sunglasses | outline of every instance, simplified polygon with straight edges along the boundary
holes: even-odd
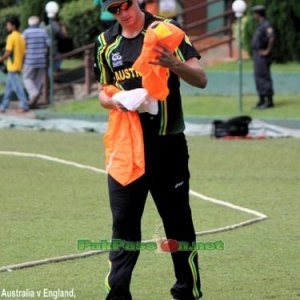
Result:
[[[128,0],[124,2],[117,6],[109,7],[108,6],[107,11],[113,14],[118,15],[122,12],[120,11],[126,11],[132,6],[133,2],[130,0]]]

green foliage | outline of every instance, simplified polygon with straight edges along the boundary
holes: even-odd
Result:
[[[244,46],[244,48],[248,51],[249,55],[252,55],[251,42],[251,40],[256,28],[256,24],[251,15],[252,14],[248,14],[246,17],[246,21],[243,28]]]
[[[18,6],[13,6],[11,7],[10,7],[3,9],[0,10],[0,51],[4,48],[7,35],[8,35],[8,33],[6,29],[6,22],[7,18],[14,16],[18,16],[20,12],[20,7]]]
[[[0,9],[7,8],[7,7],[15,5],[19,3],[19,0],[1,0],[0,5]]]
[[[280,62],[295,61],[300,61],[300,4],[299,0],[281,1],[283,0],[271,0],[267,1],[259,0],[248,0],[248,6],[251,7],[254,5],[261,4],[265,5],[266,9],[267,18],[274,28],[276,37],[273,52],[276,60]],[[254,22],[250,8],[248,11],[247,21],[245,27],[245,45],[247,50],[251,53],[251,39],[256,27],[255,20]]]
[[[60,12],[60,16],[66,25],[68,30],[69,36],[73,38],[74,48],[82,46],[95,41],[95,39],[99,34],[102,31],[101,26],[99,19],[99,12],[93,5],[92,1],[78,0],[65,4]]]
[[[93,1],[79,0],[56,0],[60,7],[59,16],[65,24],[69,35],[73,40],[74,48],[80,47],[93,42],[102,30],[99,18],[99,10],[94,7]],[[9,7],[0,10],[0,49],[4,47],[7,34],[5,27],[6,18],[15,15],[20,16],[21,26],[22,30],[26,28],[28,19],[31,15],[35,15],[39,16],[41,20],[45,20],[46,17],[45,12],[45,7],[49,0],[24,0],[20,1],[16,0],[6,0],[1,2],[1,7],[12,5]],[[20,2],[19,6],[14,4]]]
[[[27,21],[30,16],[35,15],[40,17],[40,19],[46,21],[47,17],[46,18],[45,8],[46,4],[51,0],[34,0],[36,1],[28,0],[22,0],[21,3],[22,14],[21,15],[21,25],[23,29],[27,27]],[[56,1],[61,9],[66,3],[74,2],[74,0],[56,0]]]
[[[300,252],[299,237],[299,174],[300,164],[299,155],[300,139],[280,139],[224,141],[205,137],[188,137],[190,157],[191,189],[209,196],[262,212],[269,217],[266,221],[226,232],[197,237],[199,242],[225,241],[225,251],[199,251],[201,272],[203,280],[203,290],[206,299],[259,300],[283,299],[294,300],[299,299],[299,270],[295,264]],[[32,158],[5,156],[1,155],[0,160],[1,192],[0,203],[1,224],[0,228],[1,244],[0,266],[76,253],[76,241],[83,238],[95,241],[111,237],[111,214],[108,197],[106,176],[88,171]],[[8,291],[17,289],[38,291],[47,288],[54,291],[74,289],[77,300],[104,299],[104,280],[108,271],[107,254],[81,259],[49,264],[11,272],[0,273],[1,288]],[[90,133],[65,133],[7,129],[0,131],[0,144],[3,151],[15,151],[46,154],[63,159],[97,167],[103,167],[104,148],[102,144],[102,135]],[[150,300],[171,299],[169,289],[174,283],[174,273],[170,256],[150,251],[142,251],[135,269],[131,287],[134,299],[145,299]],[[254,216],[192,197],[190,201],[196,231],[216,228],[248,220]],[[152,239],[161,222],[153,201],[149,197],[142,220],[143,239]]]
[[[186,116],[209,117],[224,116],[233,116],[238,113],[238,103],[236,97],[232,96],[201,95],[201,97],[197,96],[183,96],[183,109]],[[245,95],[243,99],[243,107],[244,105],[243,113],[255,118],[266,118],[293,119],[291,118],[300,119],[300,114],[299,95],[282,95],[276,96],[275,105],[276,105],[274,109],[264,110],[260,111],[252,109],[257,100],[257,96]],[[84,99],[84,101],[73,101],[62,103],[58,103],[54,106],[50,108],[50,112],[63,113],[75,117],[85,115],[92,118],[98,118],[99,104],[97,97],[88,99]],[[107,114],[107,110],[101,108],[101,113]]]
[[[28,18],[33,15],[39,16],[42,21],[44,17],[44,12],[45,4],[48,2],[45,0],[34,0],[36,1],[28,0],[22,0],[21,5],[21,9],[22,13],[20,17],[21,17],[21,26],[23,29],[27,27]]]

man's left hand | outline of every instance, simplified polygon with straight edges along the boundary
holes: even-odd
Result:
[[[260,50],[259,53],[260,56],[265,56],[269,55],[269,51],[267,49],[265,50]]]

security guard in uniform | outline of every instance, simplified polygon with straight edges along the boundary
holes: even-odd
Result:
[[[252,8],[254,19],[258,22],[258,26],[252,39],[252,44],[254,67],[254,75],[255,79],[256,87],[259,97],[259,99],[255,107],[257,109],[261,109],[270,108],[274,107],[273,98],[274,91],[273,90],[273,84],[271,74],[271,67],[272,59],[271,52],[274,42],[274,31],[272,27],[266,18],[265,13],[265,7],[261,5],[257,5]]]

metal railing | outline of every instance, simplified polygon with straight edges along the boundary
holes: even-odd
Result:
[[[83,67],[84,72],[84,76],[83,80],[79,79],[72,81],[72,83],[80,82],[84,81],[84,89],[86,94],[90,94],[93,80],[93,72],[94,56],[93,58],[94,50],[94,43],[92,43],[85,46],[76,49],[70,52],[60,55],[61,60],[62,59],[66,59],[78,56],[79,55],[83,55],[83,64],[76,67],[75,69],[82,69]],[[74,68],[70,70],[64,70],[57,75],[57,77],[66,77],[73,72],[74,72]],[[61,87],[64,87],[64,84],[61,84]]]
[[[83,83],[83,94],[88,95],[91,93],[93,85],[94,79],[93,81],[94,49],[94,42],[85,46],[76,49],[67,53],[60,55],[60,59],[65,59],[77,57],[83,57],[82,63],[77,66],[73,68],[68,69],[64,69],[54,74],[55,93],[61,90],[65,89],[71,85],[77,83]],[[43,101],[45,104],[49,104],[49,78],[47,73],[46,75],[44,84],[43,97]],[[74,73],[77,74],[76,79],[68,80],[69,77],[74,77]]]
[[[224,37],[209,45],[200,46],[196,46],[198,51],[205,51],[219,46],[224,44],[228,44],[230,58],[233,54],[232,44],[234,39],[232,31],[232,26],[234,18],[232,10],[230,4],[229,0],[225,11],[210,17],[191,22],[192,23],[185,23],[183,26],[186,31],[196,29],[202,28],[205,33],[199,35],[191,36],[191,41],[194,43],[202,41],[210,37],[218,37],[222,34]],[[207,9],[211,5],[224,2],[224,0],[212,0],[207,2],[197,4],[183,10],[183,11],[176,15],[176,17],[180,17],[182,18],[189,13],[199,11],[202,9]],[[209,31],[207,31],[208,24],[212,22],[218,20],[225,20],[225,25],[219,28]]]

